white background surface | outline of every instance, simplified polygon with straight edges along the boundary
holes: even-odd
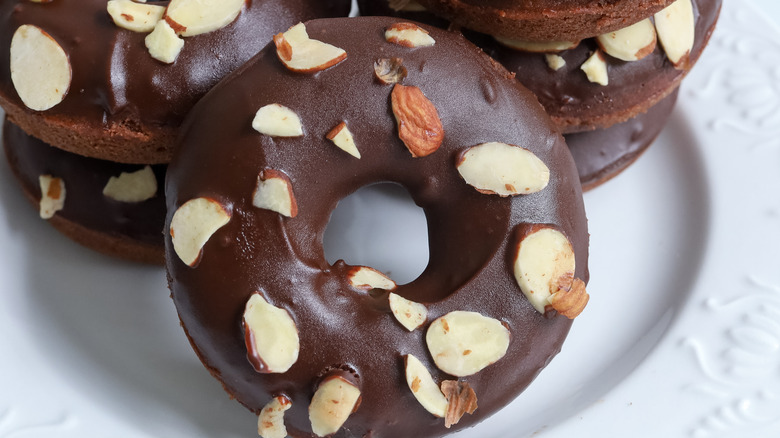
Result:
[[[780,1],[755,0],[756,10],[748,0],[725,0],[724,13],[709,48],[683,87],[678,107],[658,143],[623,175],[586,195],[592,240],[590,306],[576,322],[564,350],[517,401],[480,426],[456,435],[461,438],[534,436],[543,438],[596,437],[766,438],[780,436],[780,128],[780,32],[765,19],[780,23]],[[108,436],[120,438],[181,437],[254,437],[254,417],[227,397],[194,357],[180,329],[160,268],[129,266],[78,247],[41,222],[20,194],[5,164],[0,165],[0,364],[0,438],[22,438]],[[373,197],[349,201],[345,210],[384,198],[389,203],[399,202],[396,195],[381,191]],[[370,264],[398,271],[415,268],[382,259]],[[373,228],[385,216],[381,210],[358,208],[377,212],[359,227]]]

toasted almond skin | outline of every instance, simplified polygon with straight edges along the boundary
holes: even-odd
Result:
[[[589,295],[586,291],[584,281],[575,278],[568,290],[562,287],[559,292],[552,296],[551,303],[551,307],[560,314],[570,319],[573,319],[580,315],[585,308],[589,300]]]
[[[396,84],[391,93],[391,104],[397,123],[399,137],[404,143],[413,157],[425,157],[438,150],[444,140],[444,130],[435,106],[422,92],[418,87]]]

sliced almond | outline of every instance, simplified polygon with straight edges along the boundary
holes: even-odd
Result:
[[[414,157],[424,157],[433,153],[441,146],[444,138],[444,132],[442,124],[435,106],[422,92],[418,87],[396,84],[391,93],[391,104],[393,113],[396,119],[399,137]]]
[[[284,412],[288,410],[292,407],[292,403],[286,396],[277,396],[270,402],[264,406],[258,417],[258,433],[261,438],[286,438],[288,434],[284,421]]]
[[[41,191],[41,198],[39,202],[39,214],[42,219],[49,219],[53,217],[55,213],[63,209],[66,195],[65,185],[62,179],[48,175],[39,175],[39,184]]]
[[[360,159],[361,157],[360,153],[355,144],[353,136],[349,129],[347,128],[346,123],[342,121],[327,134],[326,138],[330,140],[338,147],[344,151],[357,158]]]
[[[506,196],[535,193],[545,188],[549,182],[550,172],[547,166],[529,150],[518,146],[497,142],[490,142],[471,147],[462,153],[457,164],[457,170],[467,183],[482,193]]]
[[[203,247],[213,234],[231,220],[231,214],[218,202],[209,198],[195,198],[186,202],[177,209],[171,221],[170,230],[174,251],[185,264],[194,267],[200,262]]]
[[[222,28],[233,22],[246,4],[247,0],[170,0],[164,19],[183,36],[188,37],[211,32]]]
[[[162,19],[165,12],[165,7],[158,5],[152,5],[143,3],[139,3],[131,0],[109,0],[107,4],[107,11],[116,25],[125,29],[137,32],[147,33],[153,31],[157,23]]]
[[[374,62],[374,69],[376,78],[383,84],[393,84],[401,82],[407,75],[407,69],[403,66],[403,62],[401,58],[381,58]]]
[[[336,433],[342,426],[357,406],[361,392],[354,384],[339,376],[331,376],[319,384],[309,407],[309,416],[313,433],[320,437],[324,437]]]
[[[410,48],[434,46],[435,41],[429,34],[429,32],[415,24],[403,22],[401,23],[396,23],[387,28],[385,32],[385,39],[389,42]]]
[[[556,54],[549,54],[549,53],[545,55],[546,61],[550,69],[554,71],[558,71],[566,65],[566,62],[564,58]]]
[[[695,37],[695,22],[692,4],[691,0],[676,0],[675,2],[659,12],[655,14],[654,18],[659,40],[668,58],[677,69],[689,69],[690,53],[693,48]]]
[[[156,196],[158,188],[157,179],[150,166],[147,166],[135,172],[122,172],[118,177],[112,176],[103,189],[103,195],[120,202],[134,203],[141,202],[152,198]]]
[[[599,46],[602,50],[611,56],[624,61],[635,61],[645,57],[654,51],[657,39],[654,26],[650,19],[645,19],[625,28],[605,34],[599,35],[596,39]]]
[[[581,70],[586,74],[589,81],[604,86],[608,85],[608,68],[603,54],[600,50],[596,50],[581,66]]]
[[[299,23],[285,32],[275,35],[273,39],[277,49],[277,56],[287,68],[293,71],[303,73],[311,73],[324,70],[337,64],[346,59],[347,53],[342,49],[318,40],[310,39],[303,23]]]
[[[262,107],[258,110],[251,126],[257,131],[263,134],[275,137],[297,137],[303,135],[303,128],[300,119],[296,113],[287,107],[274,103]]]
[[[184,41],[179,37],[171,26],[163,20],[159,20],[156,24],[153,31],[145,37],[145,44],[151,56],[155,59],[164,63],[171,64],[176,60],[184,45]]]
[[[273,306],[260,293],[256,293],[251,296],[246,305],[242,320],[247,350],[247,357],[257,372],[264,373],[285,373],[297,361],[300,349],[299,334],[295,323],[287,310]]]
[[[298,212],[297,203],[292,188],[292,183],[288,176],[282,172],[274,169],[264,169],[258,176],[257,184],[253,196],[253,205],[258,208],[274,211],[288,217],[295,217]]]
[[[424,324],[427,319],[427,308],[422,304],[408,300],[394,293],[390,293],[388,298],[391,311],[395,317],[408,331],[412,331]]]
[[[22,102],[29,108],[36,111],[46,111],[63,101],[69,90],[72,78],[72,71],[68,56],[61,46],[47,33],[38,27],[31,25],[22,25],[15,32],[12,38],[10,48],[10,69],[12,82]]]
[[[374,289],[395,290],[397,286],[396,283],[384,274],[377,270],[369,267],[361,266],[352,268],[348,273],[348,277],[351,284],[354,287],[367,290]]]
[[[579,45],[579,41],[554,41],[540,42],[526,41],[495,36],[494,39],[504,46],[517,50],[534,53],[556,53],[574,48]]]
[[[544,313],[548,305],[554,300],[558,301],[558,307],[566,311],[566,316],[572,318],[581,312],[587,302],[587,297],[583,302],[582,294],[587,295],[584,290],[584,284],[571,294],[575,281],[574,275],[576,266],[574,251],[568,238],[560,231],[548,225],[535,224],[525,226],[520,230],[514,262],[514,272],[515,278],[521,290],[538,312]],[[580,296],[574,300],[582,304],[578,311],[574,311],[567,299]]]
[[[478,407],[477,402],[477,397],[475,392],[467,382],[448,380],[441,383],[441,391],[445,394],[448,404],[445,419],[445,427],[449,428],[460,421],[464,414],[473,414]]]
[[[436,417],[443,417],[446,415],[448,403],[446,398],[433,379],[427,368],[412,354],[404,356],[405,362],[405,375],[407,384],[414,396],[421,405],[425,409]]]
[[[486,317],[476,312],[453,311],[437,319],[430,325],[426,334],[426,343],[433,359],[438,368],[451,375],[461,377],[472,375],[501,359],[506,354],[510,339],[510,332],[501,322],[493,318]]]
[[[560,314],[570,319],[576,318],[585,308],[589,300],[589,296],[586,291],[585,285],[582,280],[575,278],[570,284],[567,278],[565,283],[559,287],[558,292],[553,295],[550,301],[550,306]]]

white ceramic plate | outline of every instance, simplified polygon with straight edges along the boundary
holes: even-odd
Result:
[[[590,306],[578,319],[563,351],[517,401],[476,428],[459,433],[457,437],[687,437],[780,437],[780,37],[780,33],[745,1],[727,0],[718,30],[702,60],[684,85],[678,106],[660,140],[629,171],[585,196],[592,236]],[[106,436],[118,438],[253,437],[256,418],[228,397],[197,361],[182,333],[160,268],[129,266],[78,247],[41,221],[22,197],[5,163],[0,164],[0,429],[0,438],[24,438]],[[418,233],[424,235],[424,216],[390,190],[363,191],[338,209],[339,226],[359,236],[385,235],[369,244],[379,250],[366,252],[344,238],[329,242],[365,262],[411,280],[427,261],[423,236],[404,241],[397,223],[410,219]]]

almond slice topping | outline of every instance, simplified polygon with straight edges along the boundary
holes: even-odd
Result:
[[[262,373],[283,373],[289,370],[298,359],[300,348],[299,334],[295,323],[287,310],[272,305],[259,293],[254,293],[247,302],[243,316],[242,323],[244,328],[247,357],[257,372]]]
[[[407,384],[414,396],[421,405],[425,409],[436,417],[444,417],[447,412],[448,403],[446,398],[433,379],[427,368],[412,354],[404,356],[405,366],[405,375]]]
[[[301,73],[312,73],[329,68],[338,64],[347,58],[347,53],[342,49],[318,40],[310,39],[303,23],[299,23],[285,32],[275,35],[273,39],[277,49],[277,54],[281,62],[290,70]]]
[[[560,231],[548,225],[534,224],[530,225],[522,225],[518,237],[517,248],[514,261],[514,276],[521,290],[538,312],[545,313],[548,305],[570,319],[576,317],[584,308],[588,300],[583,281],[575,278],[575,256],[573,248],[567,237]]]
[[[33,25],[22,25],[14,32],[10,47],[10,72],[13,85],[23,103],[29,108],[36,111],[46,111],[63,101],[69,90],[72,79],[71,65],[68,56],[61,46],[47,33],[40,28]]]
[[[534,193],[542,190],[547,186],[550,176],[549,168],[534,154],[530,151],[521,147],[498,142],[490,142],[481,144],[467,149],[461,155],[456,169],[467,183],[482,193],[502,196],[509,196]]]
[[[508,328],[498,320],[484,316],[476,312],[460,311],[453,311],[437,319],[430,325],[426,334],[426,342],[430,353],[437,367],[443,371],[454,376],[462,377],[474,374],[502,358],[506,353],[510,340],[510,333]]]
[[[288,176],[282,172],[274,169],[264,169],[259,175],[253,195],[253,205],[258,208],[270,210],[291,218],[297,216],[298,210],[297,203],[292,188],[292,183]]]
[[[62,179],[48,175],[39,175],[39,184],[42,196],[39,202],[39,214],[42,219],[49,219],[53,217],[55,213],[63,209],[66,195],[65,185]]]
[[[599,35],[596,39],[599,46],[602,50],[611,56],[624,61],[636,61],[645,57],[654,51],[657,39],[654,26],[650,19],[645,19],[625,28],[605,34]]]
[[[689,62],[695,39],[695,22],[691,0],[676,0],[675,2],[659,12],[655,14],[654,18],[659,40],[668,58],[677,69],[686,69],[690,68]]]
[[[429,34],[429,32],[415,24],[403,22],[401,23],[396,23],[385,30],[385,39],[389,42],[410,48],[421,47],[427,47],[435,45],[435,40]]]
[[[194,267],[200,262],[203,247],[214,233],[229,222],[232,214],[218,202],[212,199],[202,197],[192,199],[181,205],[175,212],[171,221],[170,230],[174,251],[185,264]]]
[[[284,413],[292,407],[292,403],[286,396],[277,396],[270,402],[264,406],[258,417],[258,435],[262,438],[286,438],[288,435],[286,427],[284,423]]]
[[[171,0],[167,7],[165,19],[181,36],[188,37],[208,33],[222,28],[233,22],[246,4],[247,0]]]
[[[442,124],[435,106],[422,92],[418,87],[395,84],[391,93],[391,102],[392,110],[396,119],[399,137],[414,157],[424,157],[433,153],[441,146],[444,138],[444,132]]]

